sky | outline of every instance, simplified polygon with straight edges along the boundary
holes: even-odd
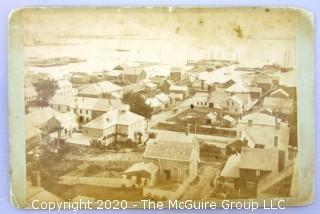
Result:
[[[83,46],[97,58],[101,51],[106,53],[110,48],[109,56],[118,55],[111,50],[118,49],[130,49],[131,56],[116,56],[132,59],[175,64],[184,63],[190,59],[210,58],[239,60],[244,66],[256,66],[274,63],[284,64],[286,54],[289,66],[295,67],[295,50],[296,14],[295,10],[281,9],[244,8],[240,9],[202,8],[195,9],[157,8],[135,8],[109,9],[103,8],[79,9],[31,9],[22,11],[25,43],[29,44],[35,41],[64,44],[75,44]],[[62,52],[61,46],[58,51]]]

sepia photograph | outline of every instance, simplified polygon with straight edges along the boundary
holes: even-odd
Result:
[[[24,119],[20,126],[24,126],[24,138],[25,178],[26,200],[30,205],[34,200],[48,202],[74,202],[84,200],[95,202],[109,200],[132,202],[147,200],[155,201],[186,200],[200,201],[285,199],[298,196],[299,190],[299,154],[301,145],[298,141],[297,100],[297,32],[299,11],[293,9],[273,8],[167,8],[32,8],[20,10],[23,68]]]

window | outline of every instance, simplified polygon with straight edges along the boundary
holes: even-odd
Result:
[[[80,114],[82,114],[82,109],[80,109]]]
[[[239,111],[237,110],[239,109],[235,108],[235,112]]]
[[[227,100],[227,106],[229,106],[229,102]]]
[[[58,110],[60,110],[60,106],[58,106]]]
[[[67,111],[70,111],[70,107],[67,107]]]
[[[86,112],[87,116],[89,113],[89,111],[87,109]]]
[[[253,182],[247,181],[246,183],[247,189],[252,190],[256,189],[255,188],[255,182]]]
[[[234,103],[232,101],[232,106],[234,106]]]

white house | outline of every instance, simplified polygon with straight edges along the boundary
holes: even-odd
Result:
[[[24,91],[24,95],[25,103],[30,103],[36,101],[38,97],[38,95],[34,87],[32,86],[28,87],[26,87]]]
[[[116,109],[122,106],[121,100],[117,99],[108,99],[90,98],[86,97],[64,96],[54,96],[49,103],[52,108],[58,111],[63,112],[73,112],[77,115],[79,119],[79,123],[84,123],[96,118],[104,113],[108,112],[112,108]]]
[[[69,96],[76,95],[76,89],[74,89],[72,88],[72,84],[69,80],[63,79],[61,80],[59,80],[54,83],[55,91],[55,95],[60,96]]]
[[[90,84],[82,88],[78,93],[79,96],[97,98],[111,98],[109,97],[118,98],[122,98],[123,94],[123,88],[111,82],[107,81],[103,81],[101,82]]]
[[[125,105],[119,109],[111,110],[105,113],[93,120],[83,126],[83,132],[91,137],[96,138],[104,138],[108,141],[112,141],[117,140],[124,141],[128,139],[134,140],[134,141],[138,140],[139,136],[139,132],[144,134],[146,127],[146,122],[145,118],[129,111],[129,107]]]
[[[281,88],[273,92],[267,97],[264,98],[263,106],[272,110],[273,113],[277,113],[290,114],[293,112],[294,105],[294,101],[293,100],[287,92]]]
[[[221,104],[223,111],[228,114],[236,116],[239,116],[243,114],[245,110],[245,107],[242,101],[239,97],[235,96],[230,96],[232,97],[227,97]]]
[[[169,93],[170,97],[174,98],[176,100],[181,100],[179,101],[183,100],[189,96],[189,88],[187,86],[177,85],[171,85],[169,89]]]

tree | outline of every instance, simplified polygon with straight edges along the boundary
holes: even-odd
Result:
[[[123,96],[123,101],[124,103],[129,105],[130,107],[130,111],[132,111],[132,112],[140,115],[148,119],[151,119],[152,113],[152,109],[149,105],[145,104],[145,101],[143,97],[138,94],[134,93],[128,93]]]
[[[40,106],[48,106],[49,101],[54,95],[55,85],[54,80],[48,80],[44,79],[46,80],[42,80],[37,83],[34,84],[39,97],[39,102],[38,100]]]

